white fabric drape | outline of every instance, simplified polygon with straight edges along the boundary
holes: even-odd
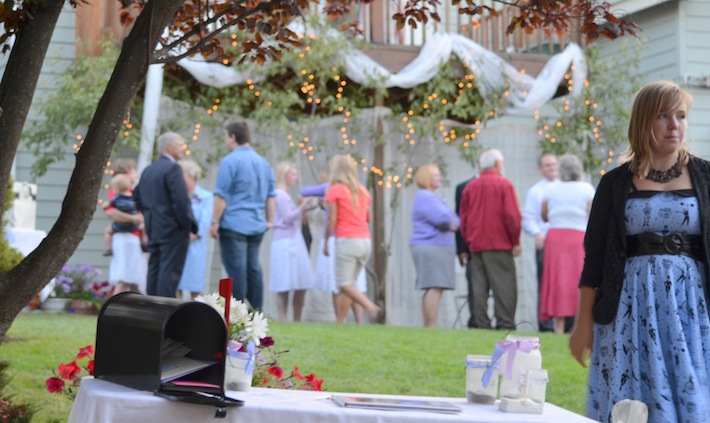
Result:
[[[499,56],[471,40],[456,34],[439,33],[430,38],[422,47],[417,57],[397,73],[392,73],[361,51],[352,46],[336,31],[328,31],[325,36],[348,47],[343,48],[345,68],[344,72],[350,80],[360,84],[371,84],[385,88],[393,87],[408,88],[427,82],[433,78],[439,70],[441,64],[449,60],[453,53],[471,71],[480,92],[484,95],[508,87],[511,106],[507,109],[507,113],[528,113],[538,109],[552,98],[567,72],[573,65],[571,95],[576,96],[580,94],[583,83],[587,76],[587,70],[582,49],[577,44],[569,44],[563,52],[553,55],[536,78],[519,71]],[[190,73],[201,83],[218,88],[222,88],[237,84],[243,84],[250,80],[257,82],[261,79],[247,66],[241,69],[216,63],[209,63],[193,58],[179,60],[178,64]],[[305,32],[302,27],[294,30],[298,33]]]

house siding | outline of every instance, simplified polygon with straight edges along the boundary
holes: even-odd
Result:
[[[60,213],[63,201],[75,162],[72,147],[74,139],[68,139],[65,160],[51,165],[45,175],[32,181],[31,168],[36,159],[21,143],[15,159],[14,178],[18,181],[31,181],[38,185],[37,202],[36,229],[49,232]],[[31,124],[32,120],[42,119],[40,110],[42,102],[56,86],[59,77],[63,71],[75,61],[76,52],[75,13],[73,8],[65,6],[57,23],[41,73],[26,126]],[[100,255],[103,250],[103,231],[108,221],[97,213],[77,251],[70,259],[69,263],[87,263],[98,267],[107,273],[109,261]],[[4,63],[0,69],[4,71]]]
[[[682,85],[694,98],[689,120],[687,138],[690,142],[691,151],[706,159],[710,159],[710,86],[701,86],[702,75],[710,78],[710,55],[705,41],[710,37],[710,28],[707,24],[710,14],[710,2],[703,0],[680,0],[651,5],[630,15],[641,28],[640,36],[644,45],[639,68],[646,82],[664,79],[672,80]],[[621,41],[600,40],[601,58],[612,58],[618,55]],[[628,101],[630,108],[632,99]]]
[[[710,3],[706,0],[693,0],[683,2],[682,13],[682,24],[685,29],[684,45],[681,46],[681,50],[684,51],[686,59],[683,64],[684,66],[683,73],[693,75],[704,75],[710,78],[710,50],[706,41],[710,38],[710,8]],[[710,83],[706,88],[710,88]]]

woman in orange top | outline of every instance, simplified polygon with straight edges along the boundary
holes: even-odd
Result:
[[[366,188],[359,182],[353,158],[348,155],[337,155],[331,159],[330,166],[331,181],[326,197],[328,216],[325,239],[328,239],[334,232],[336,241],[335,254],[335,269],[336,283],[342,294],[340,298],[337,310],[337,323],[343,323],[349,309],[354,302],[361,305],[373,318],[377,319],[383,310],[375,304],[364,294],[355,287],[355,283],[360,272],[364,267],[371,252],[371,246],[369,226],[371,198]],[[325,256],[329,255],[327,242],[322,249]]]

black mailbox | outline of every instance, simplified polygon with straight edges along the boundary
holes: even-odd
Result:
[[[126,292],[110,298],[103,306],[99,314],[97,326],[94,373],[96,378],[180,400],[211,404],[223,407],[229,405],[242,405],[242,402],[225,398],[223,389],[227,335],[225,322],[218,312],[205,303]]]

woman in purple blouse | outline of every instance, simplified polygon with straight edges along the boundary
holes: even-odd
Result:
[[[269,291],[277,293],[277,301],[278,319],[283,322],[287,320],[288,312],[289,293],[293,290],[293,321],[301,321],[306,290],[314,287],[314,278],[310,262],[310,258],[301,231],[301,220],[303,212],[311,201],[303,201],[298,207],[294,202],[286,190],[296,184],[298,173],[296,165],[290,162],[280,162],[275,169],[276,189],[274,218],[271,248],[269,279]]]
[[[437,327],[437,322],[440,303],[443,290],[455,288],[455,233],[460,223],[457,215],[435,193],[441,184],[441,175],[438,167],[434,164],[425,164],[419,168],[415,176],[415,182],[420,188],[415,197],[412,208],[412,221],[413,231],[409,244],[417,275],[415,288],[425,290],[422,300],[424,327]]]

